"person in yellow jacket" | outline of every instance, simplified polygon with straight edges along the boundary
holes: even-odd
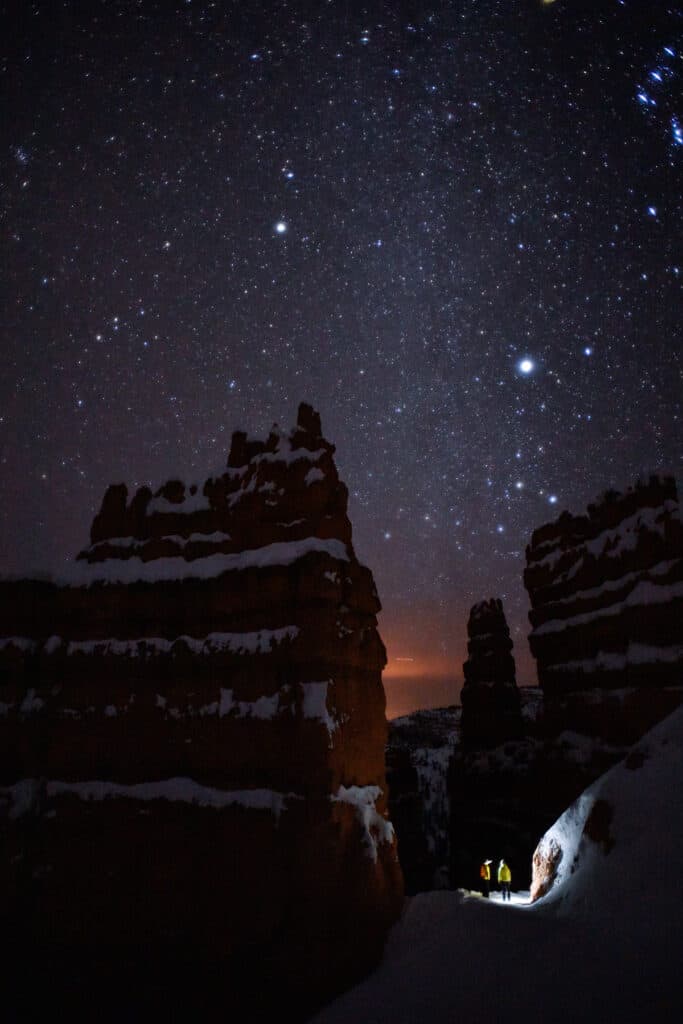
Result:
[[[492,864],[491,860],[486,860],[481,864],[480,871],[480,878],[484,897],[488,899],[490,890],[491,872],[490,865]]]
[[[498,882],[501,888],[503,901],[510,900],[511,872],[509,867],[503,858],[501,859],[498,867],[497,876]]]

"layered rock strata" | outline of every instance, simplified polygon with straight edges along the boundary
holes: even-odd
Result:
[[[214,966],[232,992],[247,991],[258,973],[260,990],[306,1004],[336,991],[374,963],[402,902],[402,881],[387,805],[384,759],[386,728],[381,674],[386,655],[375,624],[380,606],[371,573],[358,562],[352,547],[346,488],[340,480],[317,413],[303,404],[293,431],[272,430],[265,443],[235,433],[226,469],[199,486],[170,481],[154,493],[143,487],[130,500],[124,484],[110,487],[92,524],[91,539],[66,581],[3,581],[0,653],[0,782],[6,835],[1,872],[5,913],[27,942],[99,961],[157,959],[188,949],[191,963]]]
[[[654,476],[646,483],[639,483],[624,493],[608,492],[579,517],[564,512],[559,519],[535,531],[526,552],[527,566],[523,577],[532,604],[530,646],[537,661],[539,682],[545,693],[547,720],[560,707],[560,718],[573,720],[575,729],[598,727],[605,733],[616,716],[624,724],[633,723],[628,735],[633,740],[674,706],[681,696],[669,689],[681,687],[683,662],[683,536],[674,479]],[[622,729],[618,739],[628,738]]]
[[[468,660],[463,664],[464,684],[461,694],[462,708],[462,734],[464,742],[474,745],[494,745],[506,739],[521,735],[522,725],[519,694],[516,684],[514,659],[511,652],[513,645],[500,599],[492,598],[472,606],[468,622]]]

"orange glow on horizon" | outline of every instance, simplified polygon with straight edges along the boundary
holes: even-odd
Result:
[[[466,657],[466,636],[460,637],[445,629],[439,618],[428,609],[412,607],[401,615],[385,616],[380,626],[380,632],[387,651],[387,664],[383,672],[387,719],[392,719],[419,709],[444,706],[458,702],[462,681],[462,664]],[[445,632],[448,638],[447,645],[442,638]]]
[[[393,679],[410,677],[417,678],[424,676],[450,676],[454,678],[460,674],[456,669],[460,667],[454,660],[441,655],[423,655],[416,654],[412,656],[388,656],[387,664],[382,676],[387,679]]]

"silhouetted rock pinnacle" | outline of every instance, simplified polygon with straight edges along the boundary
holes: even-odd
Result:
[[[461,692],[463,741],[472,745],[492,745],[521,734],[520,702],[515,677],[515,663],[511,652],[513,646],[500,599],[491,598],[472,607],[468,622],[468,659],[463,666],[465,683]]]

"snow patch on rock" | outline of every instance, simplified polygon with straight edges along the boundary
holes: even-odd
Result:
[[[338,539],[321,539],[317,537],[308,537],[301,540],[276,542],[262,547],[229,554],[218,553],[205,557],[187,560],[180,555],[144,561],[136,555],[125,560],[113,559],[108,562],[89,563],[81,560],[71,565],[60,581],[64,585],[124,584],[192,579],[208,579],[230,572],[290,565],[311,553],[325,554],[337,561],[349,561],[349,555],[346,545]]]
[[[334,802],[339,802],[350,804],[355,810],[357,819],[363,830],[363,842],[368,856],[376,863],[378,858],[378,844],[383,843],[392,843],[395,835],[393,825],[376,810],[376,802],[383,793],[379,786],[367,786],[363,787],[355,786],[346,787],[342,785],[334,795],[329,798]]]
[[[24,779],[8,787],[0,787],[0,799],[10,803],[9,817],[15,819],[29,812],[36,802],[36,795],[41,788],[47,799],[71,794],[84,802],[99,802],[110,799],[123,799],[141,801],[163,800],[219,809],[234,805],[249,809],[269,811],[278,818],[289,800],[303,799],[293,792],[285,794],[268,789],[254,789],[227,791],[203,785],[190,778],[176,777],[170,779],[124,785],[116,782],[97,780],[74,782],[51,780],[43,785],[40,780]]]

